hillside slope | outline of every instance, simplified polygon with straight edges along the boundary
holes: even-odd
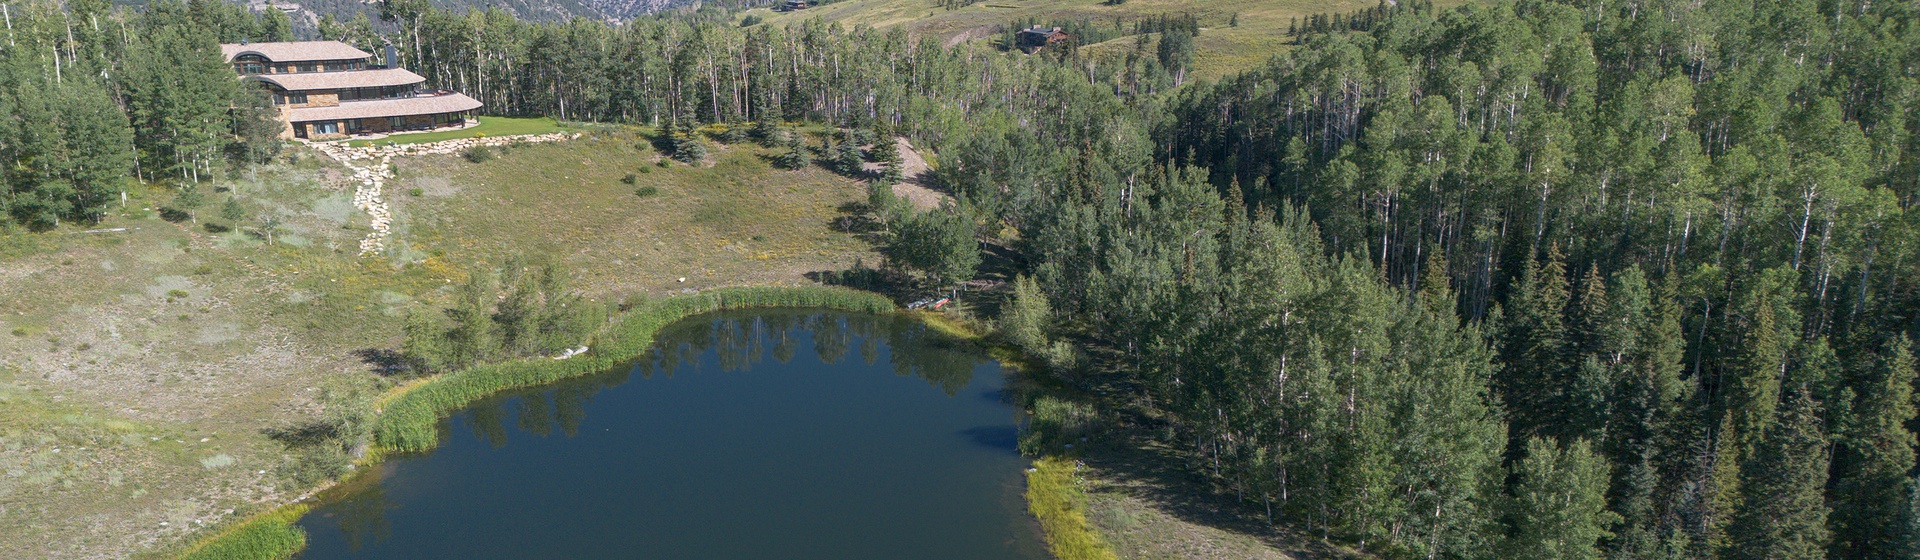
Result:
[[[1084,22],[1104,27],[1121,26],[1128,35],[1135,21],[1167,15],[1193,15],[1203,30],[1195,40],[1195,69],[1197,77],[1216,78],[1256,66],[1286,49],[1289,39],[1287,35],[1290,19],[1318,13],[1347,12],[1377,6],[1376,0],[1128,0],[1114,5],[1097,0],[984,0],[947,10],[936,0],[843,0],[796,12],[777,12],[763,7],[743,13],[777,25],[790,24],[816,17],[845,25],[902,26],[912,32],[940,37],[949,44],[978,40],[992,40],[1010,23],[1032,20],[1052,25],[1073,22]],[[1132,36],[1111,41],[1132,48]]]

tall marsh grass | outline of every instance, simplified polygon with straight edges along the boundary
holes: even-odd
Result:
[[[562,361],[545,358],[522,359],[474,367],[436,377],[415,386],[390,401],[379,415],[375,427],[376,440],[386,451],[417,452],[431,449],[438,445],[437,423],[441,418],[480,399],[505,390],[527,387],[606,370],[640,357],[652,346],[655,333],[668,324],[693,315],[728,309],[772,307],[825,308],[846,311],[882,313],[894,310],[892,301],[878,294],[829,286],[806,286],[798,287],[750,287],[728,288],[646,302],[632,309],[596,338],[589,353]]]
[[[294,505],[253,517],[205,538],[177,557],[176,560],[277,560],[290,558],[306,546],[306,532],[293,524],[310,509],[305,505]]]
[[[1116,555],[1093,529],[1084,512],[1085,496],[1077,484],[1075,475],[1076,463],[1070,459],[1054,456],[1039,458],[1027,475],[1028,483],[1026,494],[1030,510],[1039,521],[1050,551],[1060,560],[1116,560]]]

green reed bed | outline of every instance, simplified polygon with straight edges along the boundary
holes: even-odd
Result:
[[[291,557],[306,546],[306,532],[293,524],[310,509],[307,505],[293,505],[243,520],[228,528],[205,538],[177,557],[177,560],[277,560]]]
[[[1026,494],[1030,510],[1040,523],[1050,552],[1059,560],[1114,560],[1116,555],[1093,529],[1085,514],[1085,496],[1078,484],[1076,473],[1077,465],[1073,460],[1056,456],[1050,456],[1037,459],[1028,473],[1028,487]]]
[[[438,420],[478,400],[505,390],[527,387],[606,370],[640,357],[651,347],[655,333],[667,324],[693,315],[728,309],[768,307],[825,308],[846,311],[881,313],[894,310],[893,302],[881,295],[838,287],[805,286],[801,287],[746,287],[717,289],[693,295],[678,296],[647,303],[628,312],[594,341],[591,352],[565,360],[533,358],[479,366],[433,378],[394,398],[379,415],[375,428],[376,439],[383,449],[400,452],[417,452],[431,449],[438,445]]]

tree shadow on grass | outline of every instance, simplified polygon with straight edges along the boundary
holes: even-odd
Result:
[[[316,420],[283,427],[262,428],[261,433],[290,449],[302,449],[328,442],[338,436],[338,427],[330,422]]]
[[[1160,440],[1159,435],[1167,433],[1169,427],[1135,400],[1141,389],[1123,380],[1123,375],[1084,371],[1068,373],[1040,372],[1026,377],[1029,384],[1055,398],[1095,405],[1107,417],[1106,428],[1095,432],[1069,452],[1091,469],[1105,492],[1129,496],[1148,504],[1168,516],[1194,525],[1217,528],[1249,537],[1293,558],[1371,558],[1326,540],[1316,533],[1282,519],[1276,503],[1271,521],[1265,506],[1257,497],[1243,497],[1201,472],[1199,460],[1192,454]],[[1113,364],[1125,357],[1105,345],[1086,346],[1092,364]]]
[[[1121,440],[1089,447],[1081,460],[1109,485],[1108,490],[1142,500],[1168,516],[1197,525],[1216,528],[1251,537],[1293,558],[1368,558],[1326,541],[1318,535],[1277,518],[1269,524],[1263,505],[1257,500],[1244,502],[1237,500],[1233,492],[1190,470],[1188,455],[1138,433],[1143,430],[1134,429],[1128,434],[1116,436]]]
[[[396,350],[384,348],[365,348],[353,351],[353,354],[372,369],[374,373],[383,377],[392,377],[408,374],[410,370],[404,355]]]

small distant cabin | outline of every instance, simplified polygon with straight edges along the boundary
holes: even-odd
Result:
[[[786,0],[784,4],[779,7],[778,11],[796,11],[810,8],[813,4],[808,0]]]
[[[1037,25],[1020,31],[1017,35],[1017,47],[1030,54],[1044,49],[1055,44],[1069,39],[1070,35],[1062,31],[1061,27],[1043,27]]]

